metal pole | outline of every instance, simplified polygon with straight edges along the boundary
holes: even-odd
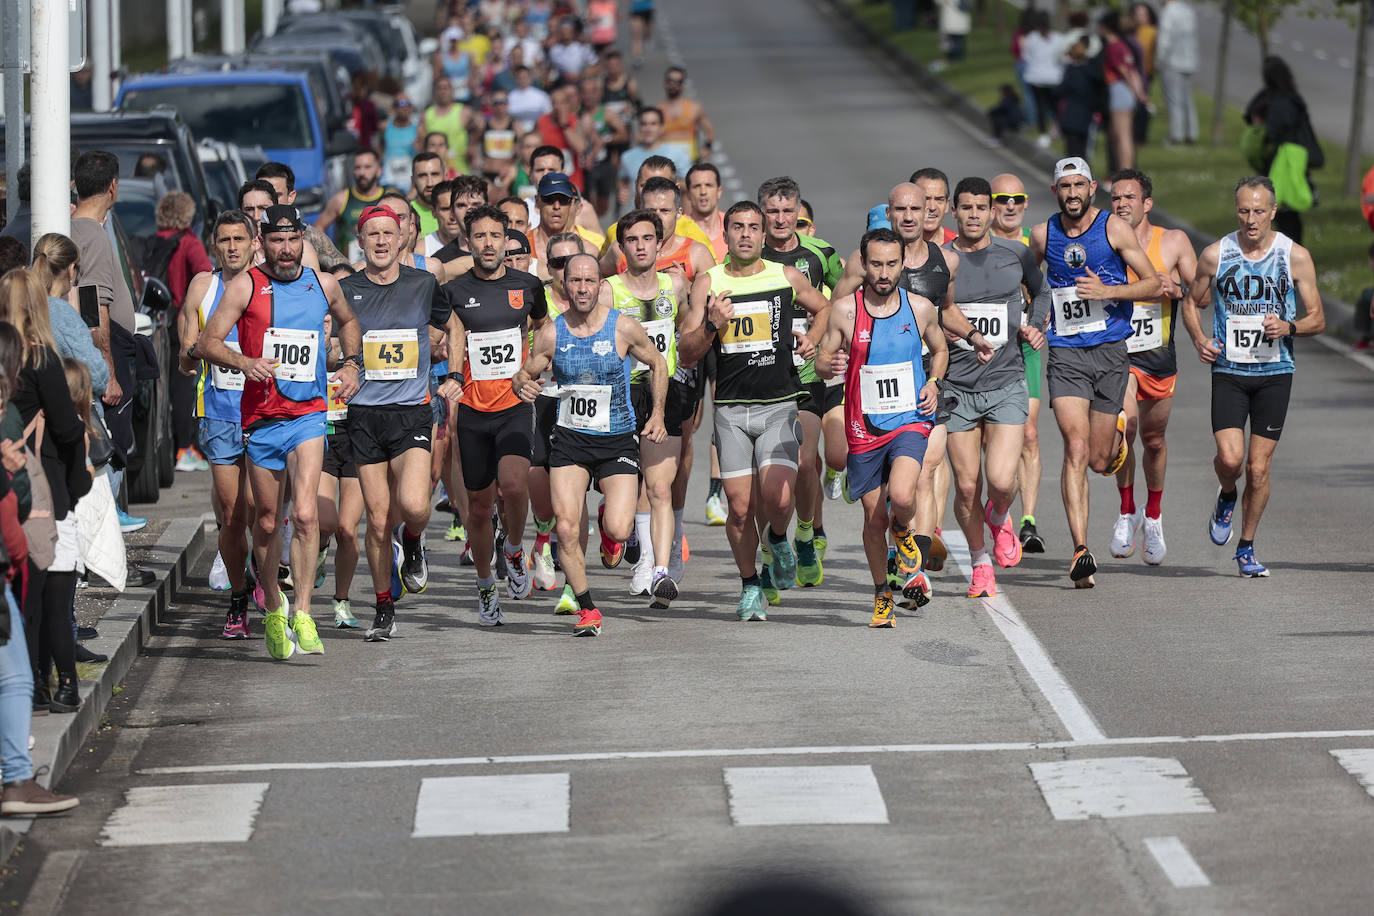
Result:
[[[70,127],[68,5],[64,0],[32,0],[31,140],[32,156],[31,196],[32,226],[31,246],[46,232],[57,232],[70,236]]]
[[[262,33],[266,36],[270,36],[276,33],[280,14],[280,11],[277,0],[262,0]]]
[[[182,5],[181,0],[167,0],[166,6],[168,53],[168,60],[176,60],[186,56],[183,41],[184,34],[181,21]]]
[[[112,106],[110,46],[110,0],[90,0],[88,10],[90,27],[89,32],[90,45],[89,49],[92,78],[92,110],[96,112],[108,112]]]
[[[194,5],[192,0],[181,0],[182,4],[181,20],[182,24],[182,42],[186,57],[194,57],[195,49],[195,34]]]
[[[4,68],[3,75],[4,88],[5,138],[6,147],[5,164],[7,187],[5,202],[7,220],[12,219],[18,209],[18,171],[25,160],[24,135],[23,72],[17,67],[22,35],[20,0],[3,0],[3,56],[6,63],[17,65]]]
[[[109,0],[110,6],[110,60],[111,70],[115,77],[114,90],[118,89],[118,75],[122,69],[122,54],[121,50],[122,34],[122,0]]]
[[[243,0],[221,0],[221,50],[224,55],[233,55],[242,53],[244,49],[245,38],[244,7]]]

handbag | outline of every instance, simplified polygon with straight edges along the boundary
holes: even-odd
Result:
[[[88,460],[93,468],[99,469],[110,463],[115,458],[115,450],[108,430],[99,414],[93,408],[88,427]],[[116,463],[116,469],[120,464]]]
[[[53,510],[52,493],[39,454],[45,429],[45,415],[41,409],[26,427],[24,435],[25,440],[26,470],[30,481],[31,499],[31,509],[22,526],[29,546],[29,558],[38,570],[47,570],[55,560],[55,546],[58,536]],[[26,445],[31,435],[35,439],[32,447]]]

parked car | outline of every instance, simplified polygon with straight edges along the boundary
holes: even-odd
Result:
[[[292,22],[317,22],[342,19],[363,25],[381,44],[389,65],[388,73],[399,81],[416,107],[422,109],[429,104],[432,90],[432,74],[427,49],[431,54],[437,47],[437,41],[430,39],[420,41],[402,6],[385,8],[339,10],[335,12],[293,17]]]
[[[367,23],[335,14],[312,14],[282,19],[274,38],[303,39],[315,40],[325,38],[354,46],[361,55],[365,69],[380,75],[390,74],[399,78],[401,61],[390,61],[384,47],[383,38]]]
[[[219,70],[264,70],[279,69],[307,73],[329,136],[347,126],[350,111],[347,96],[349,89],[348,71],[332,60],[325,50],[297,52],[265,52],[235,56],[213,55],[198,55],[173,61],[165,67],[166,72],[183,73]]]
[[[203,137],[198,145],[201,163],[213,199],[217,201],[221,210],[236,209],[238,189],[255,174],[248,171],[238,145]]]

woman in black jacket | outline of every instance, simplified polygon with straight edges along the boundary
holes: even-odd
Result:
[[[35,667],[34,711],[75,712],[80,703],[69,610],[74,595],[80,548],[73,506],[92,486],[91,476],[87,469],[85,427],[77,415],[68,390],[62,360],[56,352],[48,316],[46,291],[29,270],[15,269],[0,278],[0,320],[9,321],[19,332],[21,343],[21,366],[12,400],[27,427],[41,411],[43,432],[39,455],[52,495],[53,511],[59,534],[53,563],[41,570],[30,560],[27,567],[23,598],[31,660]],[[57,690],[49,697],[49,667],[55,663],[58,676]],[[33,447],[37,437],[36,429],[28,444]]]
[[[1252,162],[1262,174],[1269,175],[1279,145],[1291,142],[1305,147],[1308,152],[1308,181],[1310,186],[1310,171],[1324,166],[1324,155],[1311,124],[1306,103],[1299,93],[1292,72],[1284,61],[1275,55],[1264,58],[1262,66],[1263,87],[1247,105],[1243,117],[1248,125],[1264,125],[1264,140],[1262,161]],[[1273,226],[1297,243],[1302,243],[1301,213],[1288,207],[1279,207]]]

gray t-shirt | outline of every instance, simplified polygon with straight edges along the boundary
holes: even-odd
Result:
[[[363,336],[364,371],[361,388],[349,404],[368,407],[424,404],[429,395],[430,353],[428,326],[443,328],[452,312],[434,276],[424,271],[402,265],[397,280],[387,285],[374,284],[362,270],[339,281],[344,298],[356,316]]]
[[[71,237],[80,252],[78,267],[77,285],[96,285],[100,305],[109,309],[111,321],[119,324],[132,334],[135,328],[134,305],[124,273],[124,265],[119,263],[105,226],[92,219],[83,217],[71,219]]]
[[[979,363],[975,351],[961,340],[950,344],[947,382],[967,391],[992,391],[1024,379],[1024,364],[1018,338],[1024,307],[1023,284],[1032,297],[1030,322],[1037,326],[1043,324],[1050,302],[1049,289],[1029,247],[1018,242],[993,237],[987,247],[971,252],[955,249],[952,242],[943,247],[957,252],[960,258],[959,275],[955,291],[956,303],[985,338],[997,348],[996,356],[985,365]]]

